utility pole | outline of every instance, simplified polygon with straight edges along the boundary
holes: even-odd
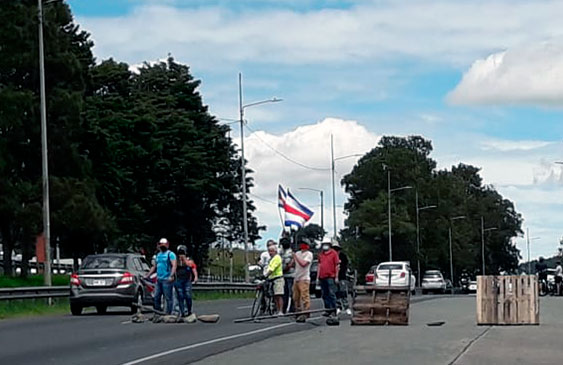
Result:
[[[387,169],[388,191],[388,239],[389,261],[392,261],[392,224],[391,219],[392,221],[391,212],[391,192],[390,177],[391,179],[390,173],[390,169],[386,166],[384,167]]]
[[[453,258],[452,239],[452,228],[451,223],[450,221],[449,232],[449,245],[450,265],[450,279],[452,283],[452,287],[456,284],[454,284],[453,265]]]
[[[481,216],[481,220],[482,246],[482,275],[484,276],[486,275],[485,268],[485,248],[484,229],[484,218],[485,217]]]
[[[333,136],[331,133],[331,161],[332,183],[332,189],[333,221],[333,238],[336,239],[337,235],[336,214],[335,190],[335,164],[334,153]]]
[[[244,149],[244,112],[242,94],[242,75],[243,74],[239,73],[239,104],[240,122],[241,144],[241,174],[243,193],[242,199],[243,201],[243,225],[244,235],[245,267],[245,282],[249,282],[249,270],[248,241],[248,229],[247,206],[246,174],[245,162]]]
[[[528,267],[528,275],[531,275],[532,271],[531,270],[530,251],[530,241],[529,228],[527,228],[527,249]]]
[[[436,205],[432,205],[421,207],[419,207],[418,189],[416,189],[415,192],[416,215],[416,219],[417,249],[417,270],[418,276],[417,274],[418,285],[421,285],[421,278],[420,255],[420,233],[419,216],[419,212],[422,210],[430,209],[438,207]]]
[[[48,160],[47,131],[46,99],[45,82],[44,54],[43,31],[43,19],[42,0],[38,0],[39,42],[39,57],[40,79],[40,103],[41,125],[42,170],[43,211],[43,223],[45,246],[44,283],[47,287],[52,285],[51,271],[50,238],[50,230],[49,183]]]

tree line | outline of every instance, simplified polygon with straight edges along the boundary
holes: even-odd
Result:
[[[63,256],[82,257],[87,254],[108,250],[153,252],[158,238],[165,235],[173,244],[185,244],[201,265],[206,259],[209,245],[216,240],[213,225],[220,220],[227,228],[225,235],[231,241],[242,243],[241,160],[236,147],[229,135],[229,129],[210,114],[198,90],[201,82],[193,77],[188,66],[175,62],[171,56],[164,62],[145,64],[136,73],[125,63],[110,59],[97,63],[92,52],[93,44],[89,35],[74,22],[70,9],[64,2],[54,2],[44,8],[44,31],[51,210],[52,245],[59,244]],[[12,273],[11,253],[14,249],[22,254],[25,276],[27,260],[34,255],[36,238],[42,231],[41,145],[40,134],[37,2],[33,0],[3,1],[0,10],[0,163],[0,242],[3,246],[5,274]],[[256,208],[251,200],[248,206],[250,241],[258,240],[261,228],[252,213]],[[252,177],[247,177],[248,188],[252,188]]]
[[[377,146],[361,158],[351,172],[342,179],[342,183],[350,197],[345,206],[347,216],[345,229],[341,231],[345,246],[361,274],[367,272],[372,265],[388,260],[388,173],[390,173],[391,189],[409,186],[409,189],[393,192],[391,196],[391,208],[393,261],[410,261],[412,269],[416,270],[416,261],[420,259],[422,272],[429,269],[440,269],[446,278],[450,275],[449,230],[451,226],[454,275],[456,279],[463,270],[476,274],[480,273],[482,264],[481,216],[487,228],[494,228],[485,232],[485,261],[487,274],[497,274],[501,272],[513,272],[517,271],[520,254],[512,239],[521,233],[522,216],[514,209],[514,204],[497,192],[493,186],[484,184],[477,167],[460,163],[450,169],[437,169],[436,163],[430,156],[432,149],[431,142],[419,136],[404,137],[383,137]],[[420,251],[417,253],[416,226],[416,194],[418,194],[419,207],[436,206],[430,209],[419,210],[420,241]]]

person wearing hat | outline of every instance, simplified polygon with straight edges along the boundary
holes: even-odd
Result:
[[[178,300],[179,312],[182,317],[192,315],[192,284],[194,284],[198,281],[197,267],[194,262],[187,257],[187,248],[184,244],[177,247],[178,259],[175,287]],[[185,310],[187,305],[187,311]]]
[[[158,246],[160,251],[156,256],[155,262],[146,277],[148,279],[156,270],[157,276],[154,298],[154,308],[160,312],[162,309],[161,301],[164,294],[166,303],[165,314],[171,314],[173,309],[173,288],[176,270],[176,256],[173,252],[169,250],[169,243],[166,238],[162,238],[159,242]]]
[[[336,313],[336,286],[338,283],[339,268],[340,262],[338,254],[332,247],[332,242],[328,241],[329,242],[323,242],[321,247],[322,249],[318,256],[318,278],[321,286],[322,296],[326,312],[323,315],[328,317]]]
[[[310,309],[310,271],[313,255],[309,249],[310,245],[309,241],[306,237],[300,240],[300,250],[292,255],[295,262],[294,282],[293,289],[293,300],[295,304],[296,312],[307,311]],[[304,322],[309,315],[301,315],[297,317],[297,322]]]
[[[350,286],[347,274],[349,264],[349,260],[338,241],[332,243],[332,248],[338,252],[340,262],[338,278],[337,290],[336,294],[337,302],[337,314],[343,311],[347,312],[345,313],[351,316],[351,311],[349,308],[348,296],[349,284]]]

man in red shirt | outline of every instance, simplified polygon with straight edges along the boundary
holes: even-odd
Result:
[[[336,312],[336,286],[338,282],[338,277],[340,261],[338,253],[332,248],[332,242],[322,242],[322,249],[318,256],[318,279],[319,279],[322,292],[322,296],[326,312],[322,315],[326,316],[330,316]]]

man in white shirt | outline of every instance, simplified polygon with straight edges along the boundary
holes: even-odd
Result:
[[[310,271],[313,255],[309,248],[310,245],[308,239],[304,238],[300,240],[300,251],[293,254],[295,265],[293,292],[293,299],[295,304],[296,312],[307,311],[310,309],[310,293],[309,289],[310,283]],[[309,315],[305,314],[297,317],[297,322],[305,322]]]
[[[558,261],[556,264],[555,273],[554,277],[556,286],[556,295],[561,295],[563,294],[561,290],[563,288],[561,288],[563,280],[563,268],[561,264],[562,263]]]
[[[260,257],[259,262],[259,266],[261,266],[263,270],[263,275],[267,275],[266,274],[268,268],[268,265],[271,258],[271,257],[268,251],[269,247],[273,245],[275,246],[277,245],[275,241],[271,239],[267,241],[267,244],[266,251],[261,254]]]

